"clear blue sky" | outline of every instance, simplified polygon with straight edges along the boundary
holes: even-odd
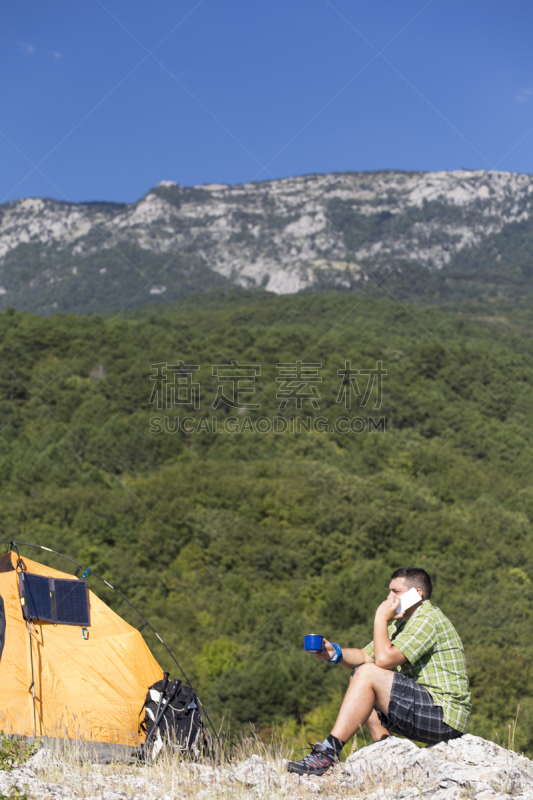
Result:
[[[0,33],[3,86],[0,107],[0,202],[28,196],[49,196],[61,199],[135,201],[163,178],[184,184],[233,183],[318,172],[379,169],[430,170],[494,167],[515,172],[533,172],[533,4],[524,0],[363,0],[83,0],[21,0],[3,5]],[[43,176],[31,168],[38,163]]]

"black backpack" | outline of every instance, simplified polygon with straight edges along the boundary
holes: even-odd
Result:
[[[202,755],[211,750],[211,740],[200,713],[198,699],[194,691],[179,680],[169,681],[167,672],[164,679],[155,683],[149,688],[144,705],[144,719],[139,727],[146,733],[145,743],[140,747],[140,755],[145,760],[154,761],[165,747],[190,755],[196,760]]]

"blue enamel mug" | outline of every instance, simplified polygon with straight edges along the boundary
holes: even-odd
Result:
[[[305,652],[318,653],[322,652],[323,648],[323,637],[319,635],[306,635],[304,638],[304,648]]]

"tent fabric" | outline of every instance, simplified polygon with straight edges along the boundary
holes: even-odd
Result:
[[[31,649],[35,687],[36,736],[136,746],[145,738],[138,733],[139,714],[149,686],[162,679],[163,673],[138,631],[122,619],[89,590],[91,623],[87,640],[83,637],[81,627],[76,626],[37,622],[31,625]],[[32,676],[28,625],[23,618],[16,568],[17,557],[13,552],[0,557],[0,594],[4,607],[4,645],[0,660],[0,729],[7,733],[34,736],[34,711],[31,687]],[[29,573],[62,579],[76,579],[72,576],[24,558],[24,565]]]
[[[0,595],[0,661],[4,647],[5,637],[6,621],[4,605],[2,597]]]

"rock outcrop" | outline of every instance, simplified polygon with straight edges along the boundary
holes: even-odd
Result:
[[[487,800],[497,795],[533,797],[533,764],[529,759],[478,737],[466,735],[461,738],[427,748],[420,749],[412,742],[394,737],[362,749],[350,756],[341,768],[344,779],[355,787],[368,791],[376,797],[420,795],[437,800],[472,797]]]
[[[533,763],[523,756],[475,736],[467,735],[449,743],[421,749],[410,741],[393,737],[359,750],[324,776],[318,778],[288,774],[284,760],[268,760],[257,755],[230,766],[212,766],[204,764],[189,764],[166,757],[152,766],[101,765],[63,761],[48,751],[42,749],[23,766],[10,772],[0,772],[0,792],[2,796],[15,797],[22,795],[39,800],[50,798],[109,800],[143,800],[147,798],[166,800],[193,798],[208,800],[223,796],[301,798],[317,793],[326,798],[365,798],[369,800],[408,800],[421,797],[425,800],[531,800],[533,796]]]

